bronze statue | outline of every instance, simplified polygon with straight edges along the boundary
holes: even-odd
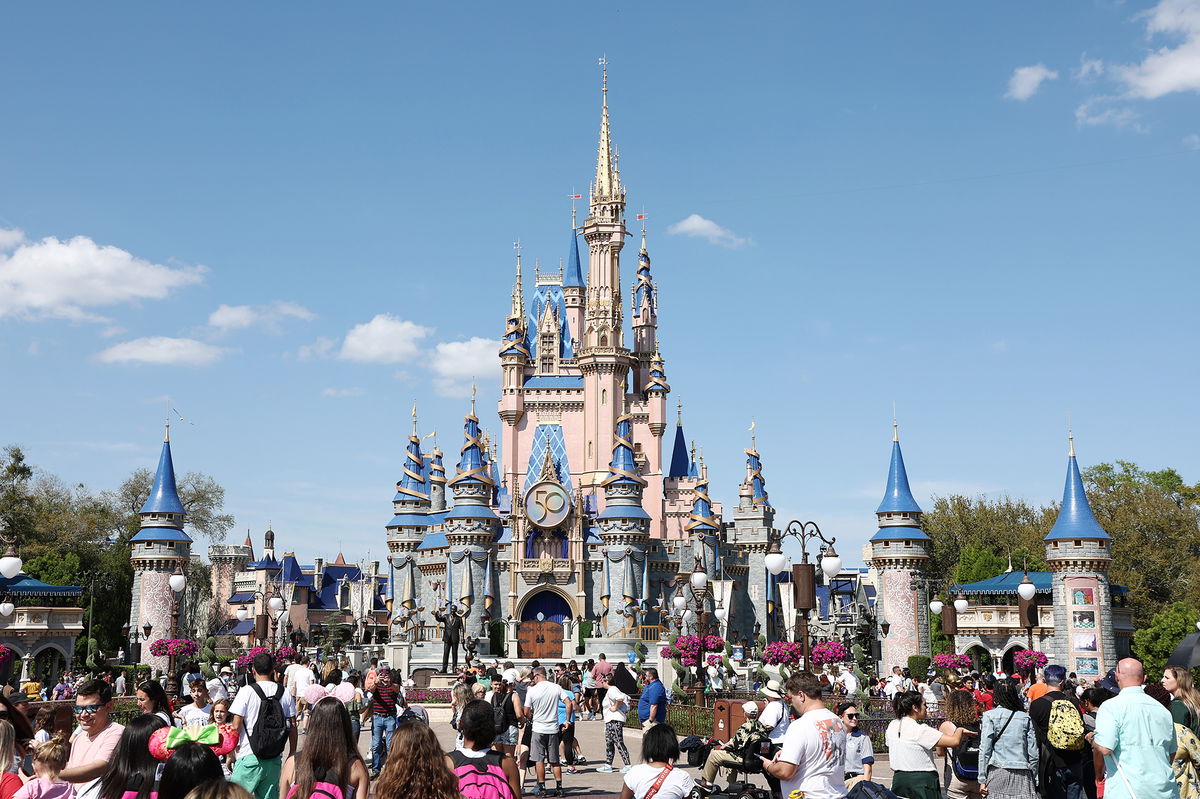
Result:
[[[451,673],[451,659],[454,672],[458,667],[458,651],[465,613],[459,614],[457,610],[458,605],[448,605],[440,611],[435,611],[434,618],[443,625],[443,664],[442,673]]]

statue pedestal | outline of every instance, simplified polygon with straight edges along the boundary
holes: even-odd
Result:
[[[597,659],[599,654],[604,653],[608,661],[615,663],[621,661],[628,663],[637,662],[635,646],[642,641],[637,637],[610,637],[592,638],[584,638],[584,651],[583,658]],[[647,643],[647,661],[651,660],[655,653],[655,642]],[[633,661],[629,660],[629,654],[634,654]]]
[[[386,643],[384,650],[386,660],[390,667],[398,672],[403,677],[407,677],[410,673],[410,665],[412,653],[412,644],[407,642]]]

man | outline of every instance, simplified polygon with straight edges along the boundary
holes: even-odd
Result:
[[[286,690],[291,698],[296,709],[296,715],[297,721],[303,718],[307,703],[305,698],[308,688],[316,682],[316,677],[310,665],[308,656],[301,652],[296,652],[292,658],[293,662],[284,671]]]
[[[770,680],[759,691],[768,701],[761,715],[761,722],[768,731],[771,755],[773,756],[781,750],[785,736],[791,722],[791,712],[783,693],[783,686],[776,680]],[[780,794],[780,781],[768,772],[766,777],[774,796]]]
[[[782,796],[798,795],[811,799],[842,799],[846,794],[843,771],[847,736],[841,720],[825,707],[819,678],[812,674],[801,672],[790,677],[785,686],[792,707],[800,717],[790,724],[780,752],[772,759],[762,758],[765,771],[780,780]]]
[[[369,693],[374,690],[378,676],[379,662],[379,658],[371,658],[370,662],[370,666],[366,673],[363,683],[363,690]]]
[[[591,671],[591,675],[595,683],[596,695],[601,696],[606,692],[611,682],[614,669],[611,663],[608,662],[605,653],[600,653],[597,661],[594,665]]]
[[[113,684],[114,688],[114,695],[118,696],[122,696],[126,694],[127,681],[123,670],[117,670],[113,672],[114,676],[114,680]]]
[[[836,678],[836,683],[842,686],[847,697],[851,698],[855,697],[859,689],[859,682],[856,676],[849,667],[842,666],[839,673]]]
[[[238,691],[229,709],[231,726],[239,732],[239,742],[236,751],[236,761],[229,780],[237,783],[259,799],[277,799],[282,759],[282,751],[273,754],[264,750],[257,754],[251,740],[265,703],[278,701],[282,711],[287,739],[288,757],[295,755],[297,742],[295,700],[275,680],[275,668],[272,656],[266,652],[261,652],[254,657],[251,666],[253,682]]]
[[[904,682],[903,670],[898,666],[893,666],[892,673],[887,679],[884,690],[886,697],[890,700],[894,699],[896,693],[901,690]]]
[[[1053,689],[1045,672],[1041,676],[1027,687],[1026,692],[1027,701],[1031,704],[1041,698]],[[1056,668],[1062,669],[1063,673],[1063,679],[1065,679],[1065,668],[1060,666]],[[1062,680],[1057,684],[1061,686]]]
[[[1073,700],[1061,690],[1067,673],[1063,666],[1052,664],[1045,668],[1040,685],[1045,685],[1046,690],[1029,704],[1029,714],[1036,730],[1040,748],[1039,785],[1043,799],[1081,799],[1083,788],[1083,755],[1085,747],[1083,716]]]
[[[16,691],[11,694],[8,698],[13,708],[21,713],[28,719],[33,722],[37,714],[37,710],[26,694],[22,692]]]
[[[443,610],[434,612],[434,618],[443,625],[443,652],[442,673],[450,673],[458,670],[458,653],[460,637],[463,626],[463,619],[457,611],[459,607],[455,604],[446,606]]]
[[[651,668],[644,669],[644,686],[638,702],[638,715],[644,729],[648,729],[658,723],[666,722],[667,696],[665,687],[661,682],[656,668]]]
[[[227,665],[220,668],[218,676],[206,682],[206,686],[210,697],[213,702],[220,700],[229,700],[229,695],[227,685],[227,680],[232,678],[232,669]]]
[[[715,787],[714,781],[719,768],[731,765],[740,765],[751,747],[756,743],[766,739],[768,730],[759,720],[759,708],[755,702],[745,702],[742,707],[746,720],[727,743],[718,742],[710,752],[703,767],[703,781],[699,784],[705,788]]]
[[[1094,747],[1104,757],[1106,778],[1105,783],[1105,799],[1178,799],[1178,789],[1174,780],[1171,760],[1177,748],[1174,724],[1169,711],[1161,704],[1144,693],[1144,666],[1135,658],[1125,658],[1118,663],[1115,676],[1120,693],[1102,704],[1096,713],[1096,730],[1088,735]]]
[[[382,769],[391,745],[397,722],[396,709],[400,696],[400,691],[393,681],[390,668],[377,668],[376,683],[368,704],[364,706],[362,713],[362,722],[371,724],[371,752],[372,756],[370,774],[371,779],[375,779]]]
[[[535,763],[537,783],[534,796],[545,796],[545,765],[547,761],[551,763],[556,786],[553,796],[563,796],[562,771],[559,754],[560,744],[560,734],[565,725],[559,723],[558,708],[559,700],[564,692],[560,687],[548,679],[546,669],[540,666],[533,670],[533,683],[527,692],[524,710],[525,716],[532,724],[530,760]]]
[[[81,686],[76,696],[73,710],[79,726],[71,738],[70,755],[66,765],[60,775],[61,780],[74,784],[77,799],[94,799],[98,798],[100,780],[107,770],[122,735],[123,725],[113,722],[110,715],[112,695],[110,684],[100,680],[90,680]]]

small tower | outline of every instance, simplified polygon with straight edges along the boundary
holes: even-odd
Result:
[[[226,601],[234,592],[235,576],[246,569],[249,563],[254,559],[252,542],[248,531],[245,541],[242,545],[210,545],[208,552],[211,565],[211,576],[212,606],[216,611],[219,625],[233,617],[234,609]]]
[[[178,495],[167,424],[159,462],[149,497],[140,511],[140,530],[130,539],[132,567],[134,574],[129,622],[131,629],[140,629],[146,622],[152,625],[151,641],[172,636],[172,612],[176,597],[170,586],[171,575],[188,564],[192,540],[183,530],[187,513]],[[167,656],[151,656],[149,644],[142,646],[141,663],[166,670],[168,663]]]
[[[914,584],[924,585],[919,579],[929,560],[930,539],[920,527],[922,511],[911,493],[898,436],[898,427],[894,422],[892,455],[885,494],[876,512],[879,530],[871,539],[871,566],[879,572],[877,608],[880,619],[890,623],[890,631],[882,640],[882,669],[888,674],[893,666],[906,667],[908,657],[929,651],[928,590],[914,590]]]
[[[431,496],[432,474],[427,482],[425,461],[420,448],[420,438],[417,431],[416,405],[412,412],[412,430],[408,438],[401,480],[397,482],[393,504],[394,518],[386,525],[389,554],[402,557],[411,554],[421,542],[430,524]]]
[[[657,353],[657,297],[651,274],[651,263],[646,244],[646,232],[643,226],[641,248],[638,255],[638,265],[631,291],[631,298],[633,345],[632,350],[635,361],[634,373],[635,377],[634,388],[636,392],[646,391],[649,386],[649,374],[651,357]]]
[[[577,341],[582,339],[584,320],[584,307],[586,287],[582,270],[578,245],[578,231],[573,209],[572,214],[571,233],[566,266],[564,273],[562,286],[568,326],[571,337]]]
[[[447,479],[445,475],[445,468],[443,462],[443,453],[435,444],[429,467],[430,499],[430,509],[432,513],[439,513],[446,510],[446,491]]]
[[[649,599],[642,595],[641,587],[647,582],[645,571],[648,567],[646,555],[650,517],[642,507],[642,495],[647,482],[640,474],[634,455],[634,447],[631,436],[632,415],[624,414],[617,419],[608,477],[602,483],[605,495],[605,509],[597,516],[596,526],[605,544],[602,566],[607,591],[605,596],[611,595],[607,606],[597,611],[602,617],[603,635],[610,635],[631,624],[632,617],[627,615],[632,603]]]
[[[728,534],[745,548],[749,575],[754,576],[747,584],[750,602],[732,605],[728,608],[730,629],[736,629],[747,634],[756,628],[766,633],[781,619],[770,614],[779,606],[775,578],[766,567],[765,560],[774,526],[774,510],[769,501],[764,479],[762,460],[752,436],[750,448],[744,450],[746,457],[746,476],[739,488],[739,502],[734,511],[733,531]]]
[[[455,501],[454,506],[446,515],[445,530],[449,547],[447,583],[458,588],[458,596],[447,597],[464,615],[464,634],[481,638],[481,653],[486,651],[487,632],[483,625],[485,612],[482,596],[476,597],[474,587],[483,585],[487,563],[500,530],[500,521],[490,506],[494,487],[483,453],[483,443],[478,419],[475,415],[473,398],[471,412],[465,417],[464,438],[456,475],[450,482]]]
[[[677,423],[675,431],[671,456],[666,478],[678,480],[688,478],[690,469],[690,463],[688,446],[682,423],[682,405],[680,400],[677,404]]]
[[[1067,667],[1068,672],[1103,675],[1116,664],[1122,654],[1116,652],[1111,610],[1111,595],[1108,572],[1111,561],[1110,537],[1097,521],[1086,496],[1075,454],[1073,436],[1069,436],[1068,464],[1062,503],[1055,523],[1045,538],[1046,556],[1052,575],[1052,590],[1054,613],[1054,634],[1051,641],[1050,661]]]
[[[506,327],[499,353],[502,366],[502,384],[499,414],[506,425],[515,425],[524,412],[522,387],[524,383],[525,370],[530,358],[530,352],[525,314],[520,246],[519,242],[513,246],[517,249],[515,282],[512,294],[512,307],[506,321]]]

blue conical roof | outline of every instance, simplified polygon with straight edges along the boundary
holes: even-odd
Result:
[[[481,436],[477,417],[472,412],[465,417],[464,434],[464,443],[460,451],[460,459],[457,467],[459,471],[451,483],[455,484],[466,483],[492,484],[492,480],[488,473],[481,447]]]
[[[1111,538],[1098,522],[1087,499],[1076,458],[1072,450],[1069,459],[1062,503],[1056,522],[1043,540],[1070,539],[1096,539],[1107,540]]]
[[[563,277],[563,287],[585,287],[583,278],[578,247],[577,232],[572,227],[567,263]]]
[[[631,415],[624,414],[618,418],[615,430],[613,453],[610,465],[610,476],[604,481],[604,485],[617,484],[626,484],[645,485],[645,480],[638,475],[638,468],[634,458],[633,446],[631,438]]]
[[[711,501],[708,494],[708,484],[706,480],[698,484],[694,490],[694,498],[692,510],[689,516],[689,520],[685,525],[684,529],[688,531],[698,531],[702,533],[711,533],[719,531],[719,527],[712,510]]]
[[[891,461],[885,494],[881,503],[877,509],[877,513],[894,513],[898,512],[921,513],[921,509],[911,493],[899,441],[894,439]]]
[[[185,509],[180,500],[178,495],[171,451],[169,440],[164,440],[162,447],[158,467],[149,497],[141,509],[141,514],[154,513],[185,514]]]
[[[748,458],[747,462],[750,474],[750,479],[753,491],[753,497],[752,502],[755,507],[759,506],[769,509],[771,508],[765,486],[765,480],[762,475],[762,464],[759,454],[755,448],[744,450]]]
[[[668,474],[667,478],[688,478],[690,465],[687,445],[681,420],[677,424]]]
[[[424,459],[420,447],[420,440],[414,431],[409,437],[402,478],[397,484],[397,494],[394,500],[401,501],[429,501],[429,495],[425,488],[426,479]]]

